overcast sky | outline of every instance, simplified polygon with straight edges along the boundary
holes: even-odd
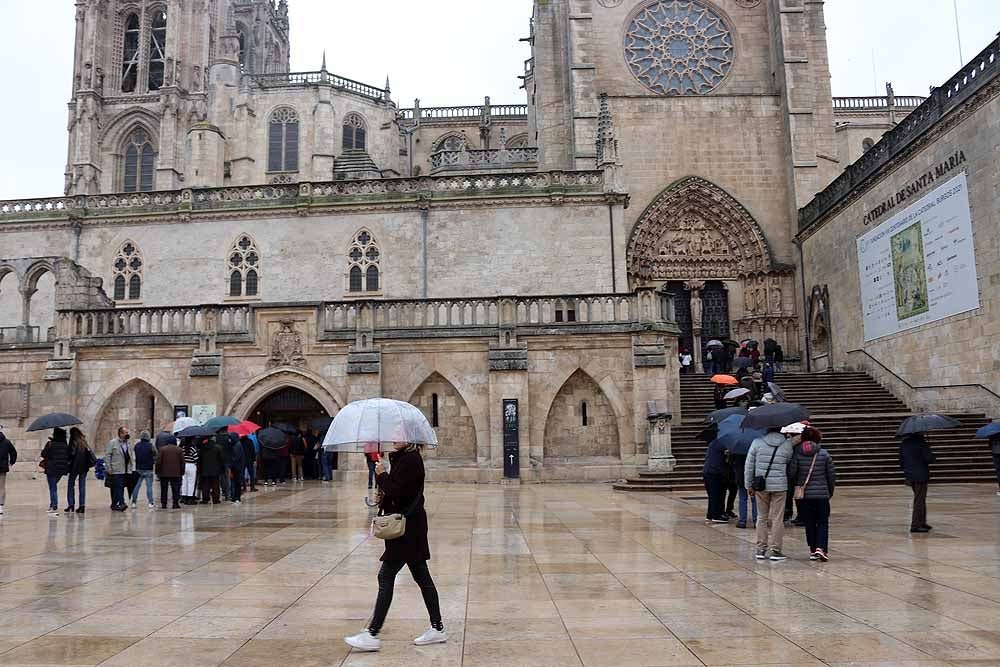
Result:
[[[291,0],[292,68],[299,71],[318,69],[325,49],[330,71],[370,84],[381,85],[389,75],[394,99],[402,106],[410,106],[416,96],[425,107],[476,103],[489,94],[495,103],[524,101],[518,78],[529,48],[516,40],[527,35],[532,0],[387,0],[351,3],[340,0]],[[0,0],[0,79],[8,96],[0,107],[0,126],[4,133],[0,155],[0,198],[62,195],[66,151],[66,103],[69,97],[74,29],[74,3],[70,0]],[[884,94],[884,82],[891,79],[898,94],[926,94],[929,86],[947,79],[960,65],[952,0],[828,0],[825,6],[834,96]],[[1000,0],[957,0],[964,56],[967,61],[990,41],[1000,29]]]

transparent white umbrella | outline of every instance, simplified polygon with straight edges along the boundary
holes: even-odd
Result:
[[[181,417],[174,421],[171,431],[174,435],[175,434],[191,426],[200,426],[200,422],[194,418],[188,417]]]
[[[356,453],[372,453],[380,451],[392,451],[397,443],[418,444],[434,448],[438,444],[436,434],[421,411],[410,403],[382,398],[373,398],[350,403],[338,412],[325,435],[322,445],[325,451]]]

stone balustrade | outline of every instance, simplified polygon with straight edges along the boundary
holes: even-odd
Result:
[[[485,105],[459,105],[461,106],[438,107],[417,107],[400,109],[398,113],[399,120],[404,121],[466,120],[471,119],[477,119],[485,115]],[[501,104],[499,105],[490,105],[488,115],[495,119],[527,119],[527,104]]]
[[[57,334],[61,337],[75,340],[94,339],[119,339],[133,337],[149,337],[196,336],[212,334],[246,334],[250,332],[251,306],[241,305],[122,308],[75,311],[60,311],[57,316]]]
[[[387,101],[389,97],[389,91],[383,88],[367,84],[321,70],[322,71],[279,73],[272,73],[243,75],[243,81],[251,87],[266,89],[297,87],[312,85],[329,85],[336,89],[356,94],[362,97],[378,101]]]
[[[537,164],[538,149],[533,147],[520,147],[514,148],[463,150],[444,150],[433,153],[430,157],[432,170],[432,174],[442,171],[455,170],[469,170],[511,168],[524,168],[528,166]]]
[[[833,107],[835,111],[863,111],[886,110],[891,106],[898,109],[906,109],[915,108],[924,102],[926,98],[918,96],[894,96],[890,106],[890,98],[886,96],[856,96],[852,97],[833,97]]]

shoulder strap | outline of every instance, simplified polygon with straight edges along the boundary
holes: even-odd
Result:
[[[814,469],[815,464],[818,456],[819,451],[818,451],[813,455],[811,464],[806,478],[802,486],[805,487],[807,486],[809,482]]]
[[[774,460],[777,452],[781,445],[774,447],[769,463],[766,469],[764,477],[767,478],[773,465]]]

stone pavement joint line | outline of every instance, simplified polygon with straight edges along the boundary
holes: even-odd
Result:
[[[257,666],[394,666],[661,667],[750,665],[904,667],[980,667],[1000,665],[1000,502],[990,485],[932,485],[929,501],[932,534],[912,536],[908,533],[909,494],[905,487],[841,488],[833,501],[831,562],[809,563],[801,528],[786,531],[786,563],[755,562],[752,531],[704,524],[704,503],[690,493],[627,496],[602,485],[524,485],[520,487],[430,484],[427,489],[433,573],[450,639],[445,645],[414,647],[410,641],[429,625],[419,591],[404,568],[377,654],[352,653],[340,638],[363,628],[373,609],[381,543],[370,537],[362,485],[293,484],[252,494],[243,505],[109,513],[103,491],[93,481],[88,514],[47,517],[44,481],[9,481],[7,514],[0,518],[0,665]]]

